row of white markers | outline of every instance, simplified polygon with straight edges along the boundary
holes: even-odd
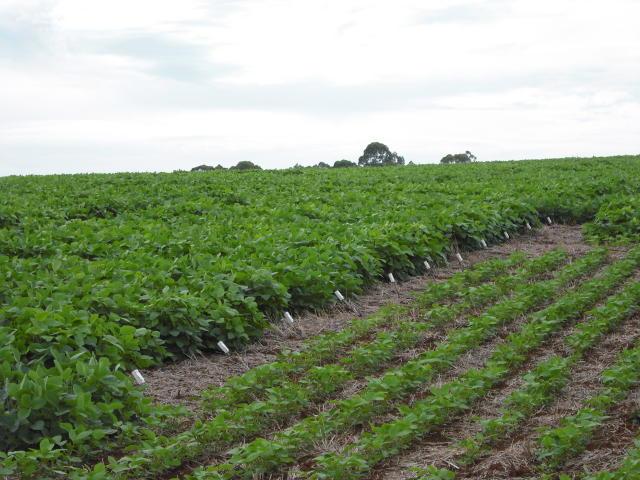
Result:
[[[136,384],[141,385],[145,383],[145,380],[138,368],[132,371],[132,375]],[[218,348],[225,354],[229,354],[230,350],[223,341],[218,341],[217,344]],[[284,312],[284,321],[292,325],[294,324],[294,320],[290,312]],[[345,298],[339,290],[335,290],[334,294],[337,299],[342,302],[346,302]],[[396,283],[393,273],[388,273],[387,276],[391,284],[392,283]],[[464,261],[460,253],[456,253],[455,256],[458,261],[462,264]],[[423,263],[427,270],[431,270],[431,266],[426,259]],[[489,248],[484,238],[480,242],[483,248]],[[504,236],[506,240],[510,239],[508,232],[504,231]],[[533,229],[527,220],[526,227],[529,230]],[[552,224],[551,218],[547,216],[546,219],[548,224]]]

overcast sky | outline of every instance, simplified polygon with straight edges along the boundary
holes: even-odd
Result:
[[[437,162],[445,154],[469,149],[482,160],[640,153],[640,1],[636,0],[431,0],[290,0],[0,0],[0,175],[56,172],[167,171],[190,168],[201,163],[229,166],[243,159],[271,168],[357,158],[369,141],[380,141],[415,163]]]

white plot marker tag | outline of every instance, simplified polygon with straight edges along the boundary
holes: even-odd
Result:
[[[431,269],[431,267],[428,261],[425,260],[423,263],[426,269],[429,270]]]
[[[136,384],[138,385],[142,385],[145,384],[145,380],[141,373],[138,369],[136,369],[132,371],[132,375]]]
[[[389,273],[388,276],[388,280],[389,278],[390,283],[396,283],[396,281],[393,275],[393,273]]]
[[[226,345],[223,341],[219,341],[218,340],[217,345],[224,354],[229,354],[230,352],[229,348]]]
[[[552,223],[552,221],[550,217],[548,215],[546,218],[548,224],[551,225]]]
[[[508,233],[508,231],[507,233],[505,230],[504,235],[507,240],[511,238],[510,237]]]
[[[529,222],[527,220],[526,225],[526,226],[528,230],[532,230],[532,228]]]
[[[344,301],[345,299],[344,297],[339,290],[336,290],[334,293],[334,294],[339,301]]]
[[[481,239],[481,244],[483,248],[488,248],[485,239]]]
[[[294,324],[294,320],[290,313],[288,312],[284,312],[284,319],[289,323],[293,325]]]
[[[460,263],[463,263],[463,258],[460,253],[456,253],[455,255],[457,259]]]

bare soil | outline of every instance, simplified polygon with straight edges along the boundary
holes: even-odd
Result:
[[[590,473],[613,470],[620,466],[628,449],[633,447],[633,442],[640,432],[640,389],[636,388],[625,401],[618,404],[615,409],[609,412],[610,417],[600,430],[599,429],[585,451],[564,466],[563,472],[575,475],[581,473]]]
[[[533,353],[530,359],[463,417],[455,420],[436,433],[428,436],[419,443],[409,452],[394,459],[382,467],[376,477],[391,480],[412,478],[409,467],[435,465],[442,468],[459,469],[457,459],[463,452],[456,442],[480,432],[479,418],[493,418],[499,416],[506,397],[522,386],[522,373],[529,371],[537,364],[555,355],[569,355],[563,339],[575,331],[575,323],[561,331]],[[633,339],[640,335],[640,319],[634,317],[627,320],[619,330],[606,336],[600,345],[594,348],[588,355],[588,359],[578,363],[570,376],[568,387],[560,396],[558,401],[549,409],[541,409],[533,420],[522,429],[535,429],[534,425],[547,425],[560,418],[569,407],[579,408],[580,402],[597,387],[597,379],[600,372],[605,369],[620,350],[627,347]],[[499,462],[502,468],[507,459],[490,458],[481,461],[476,465],[461,470],[457,478],[467,478],[465,472],[469,472],[469,478],[496,478],[495,464]],[[518,451],[511,460],[512,466],[532,464],[533,460],[530,452]],[[518,442],[510,437],[503,446],[499,446],[500,451],[514,451]],[[495,339],[489,344],[483,346],[483,350],[493,351],[499,339]],[[475,366],[478,357],[483,357],[482,351],[478,356],[474,351],[468,365]],[[507,469],[506,478],[511,478],[517,468]],[[526,443],[529,439],[527,435],[517,434],[521,441]],[[620,258],[622,252],[618,251],[613,254],[613,258]],[[640,275],[633,280],[640,280]]]
[[[349,306],[336,305],[327,309],[304,313],[296,318],[296,327],[291,327],[281,322],[274,323],[260,340],[228,355],[208,354],[192,359],[186,359],[143,371],[147,384],[145,393],[156,402],[184,406],[191,410],[197,409],[199,393],[207,387],[222,385],[230,376],[239,375],[251,368],[274,360],[278,352],[285,350],[299,350],[306,339],[324,332],[340,330],[356,316]],[[510,241],[482,250],[463,252],[465,267],[493,258],[503,258],[516,251],[522,251],[532,256],[537,256],[551,249],[561,247],[565,249],[572,255],[581,255],[589,249],[582,236],[580,226],[553,225],[544,227],[529,234],[515,236]],[[348,300],[363,317],[390,303],[407,304],[413,300],[415,293],[423,291],[427,283],[446,279],[463,268],[458,262],[452,260],[449,266],[436,268],[434,273],[415,277],[395,285],[380,282],[372,286],[363,294]]]
[[[431,388],[440,386],[453,380],[469,370],[482,367],[498,346],[504,342],[508,335],[519,330],[528,321],[529,315],[524,315],[499,328],[495,335],[486,342],[466,353],[449,367],[417,391],[401,401],[403,405],[412,405],[416,402],[428,396]],[[441,467],[455,464],[448,459],[454,460],[456,451],[452,451],[454,446],[452,441],[445,431],[439,429],[419,442],[406,454],[394,458],[388,465],[384,465],[372,478],[406,478],[411,473],[404,471],[406,466],[428,465],[437,464]],[[341,451],[346,445],[357,441],[358,437],[369,430],[369,425],[354,431],[341,432],[323,444],[318,446],[306,456],[307,467],[312,469],[312,459],[321,453],[328,452]],[[377,425],[393,421],[397,416],[397,408],[391,408],[388,413],[371,420],[370,425]],[[565,332],[551,340],[554,345],[561,344]],[[509,380],[518,376],[518,373],[528,367],[528,363],[510,375]],[[545,308],[553,299],[550,299],[547,304],[539,306],[535,311]],[[296,478],[292,472],[298,470],[294,468],[287,478]],[[547,350],[553,350],[550,345]],[[461,430],[461,436],[465,430]],[[537,357],[535,351],[533,356]],[[530,363],[534,362],[533,358]]]
[[[462,452],[455,442],[477,432],[479,428],[478,418],[493,418],[499,415],[503,399],[521,384],[521,377],[513,377],[505,383],[502,389],[495,391],[466,416],[454,422],[435,434],[429,436],[408,453],[397,458],[379,470],[373,478],[389,480],[397,480],[414,478],[410,467],[425,467],[429,465],[456,470],[456,479],[523,479],[537,476],[535,452],[537,447],[536,441],[540,428],[558,425],[562,418],[574,414],[588,397],[594,394],[599,386],[598,378],[601,372],[614,363],[619,352],[632,346],[640,336],[640,314],[624,322],[615,332],[607,335],[573,370],[566,386],[551,405],[541,409],[510,437],[492,449],[491,453],[470,466],[458,466],[457,458]],[[594,439],[585,453],[568,463],[562,472],[572,473],[608,469],[617,466],[638,431],[638,415],[640,391],[636,391],[612,413],[612,417]],[[564,352],[560,339],[554,337],[521,371],[527,370],[536,362]]]
[[[601,372],[613,364],[619,352],[631,346],[636,339],[640,337],[640,316],[636,316],[614,333],[609,335],[582,360],[573,371],[568,384],[562,391],[554,403],[529,420],[515,436],[500,446],[490,455],[457,477],[462,478],[525,478],[536,475],[536,453],[538,433],[541,428],[557,426],[562,418],[575,414],[589,396],[595,394],[600,386],[598,379]]]
[[[463,266],[453,259],[448,266],[435,269],[429,275],[417,276],[395,285],[384,282],[377,283],[360,296],[349,299],[349,305],[339,304],[327,309],[297,315],[295,328],[279,321],[274,323],[261,340],[229,355],[212,354],[177,362],[144,372],[148,382],[146,393],[158,402],[183,405],[194,412],[198,409],[200,392],[207,387],[223,385],[230,376],[238,375],[255,366],[272,361],[283,350],[299,350],[310,337],[326,332],[340,330],[356,317],[354,309],[363,317],[388,304],[410,304],[428,283],[442,281],[464,268],[492,258],[504,258],[515,251],[521,251],[531,256],[538,256],[554,248],[564,248],[574,259],[592,249],[583,239],[580,226],[552,225],[484,250],[462,253],[465,259]],[[434,465],[456,469],[458,479],[505,478],[529,478],[538,474],[535,465],[535,443],[540,427],[557,424],[562,417],[573,414],[581,406],[582,401],[597,390],[599,373],[615,360],[616,353],[640,335],[640,316],[619,332],[610,335],[580,363],[575,367],[568,384],[551,406],[541,410],[509,439],[471,466],[457,468],[456,459],[461,452],[455,443],[478,429],[476,418],[488,418],[497,415],[506,396],[521,385],[520,374],[538,361],[564,352],[562,338],[572,331],[569,327],[535,352],[527,364],[497,388],[470,413],[452,421],[426,438],[409,452],[378,468],[369,478],[393,480],[415,478],[410,467]],[[569,472],[591,471],[617,466],[637,431],[640,391],[617,408],[604,430],[586,452],[567,465]],[[429,386],[437,385],[452,379],[468,369],[480,366],[505,337],[520,326],[526,318],[520,318],[499,331],[490,341],[464,356]],[[364,427],[339,433],[313,448],[290,470],[265,476],[270,479],[301,478],[313,465],[313,459],[318,453],[340,450],[368,429]],[[418,355],[443,336],[444,332],[434,329],[415,348],[402,352],[384,365],[385,369],[401,364]],[[299,419],[333,407],[333,401],[311,405],[300,415],[296,415],[260,434],[267,438]],[[228,457],[228,451],[210,452],[204,457],[188,463],[171,473],[186,472],[198,465],[216,463]],[[367,382],[367,378],[359,378],[347,384],[338,394],[338,398],[349,397],[361,390]],[[429,393],[420,390],[407,400],[411,403]],[[375,418],[374,424],[393,419],[395,413]],[[461,316],[447,326],[462,327],[466,320]],[[612,249],[614,259],[621,257],[626,249]]]

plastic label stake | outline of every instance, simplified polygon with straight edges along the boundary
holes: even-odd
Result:
[[[552,223],[552,222],[551,218],[547,216],[546,218],[549,225],[553,224]]]
[[[529,222],[527,220],[526,225],[526,226],[528,230],[532,230],[532,228]]]
[[[431,269],[431,267],[428,261],[425,260],[423,263],[426,269],[429,270]]]
[[[463,258],[460,253],[456,253],[455,255],[457,259],[460,263],[463,263]]]
[[[289,312],[284,312],[284,318],[288,323],[292,324],[294,323],[294,319],[293,318]]]
[[[224,354],[229,354],[230,352],[229,348],[227,347],[223,341],[219,341],[218,340],[217,345]]]
[[[395,283],[396,281],[393,275],[393,273],[389,273],[388,276],[390,283]]]
[[[334,293],[334,294],[339,301],[344,301],[345,299],[344,297],[339,290],[336,290]]]
[[[131,372],[135,382],[137,385],[141,385],[145,384],[145,380],[141,373],[138,369],[136,369]]]
[[[482,244],[483,248],[487,248],[487,244],[485,240],[483,239],[481,239],[481,246]]]
[[[508,233],[508,231],[507,233],[505,230],[504,235],[507,240],[511,238],[510,237]]]

